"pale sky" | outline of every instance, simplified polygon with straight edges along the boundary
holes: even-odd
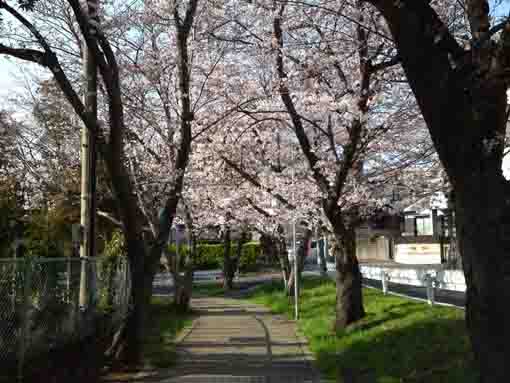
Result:
[[[27,65],[19,61],[11,60],[9,61],[0,55],[0,96],[1,104],[5,105],[8,97],[13,95],[15,91],[23,87],[23,81],[21,80],[23,77],[20,73],[19,69],[21,65]],[[510,0],[493,0],[492,3],[500,4],[494,9],[491,10],[495,13],[499,16],[504,16],[510,14]]]
[[[13,78],[13,74],[16,73],[16,66],[8,61],[4,58],[0,56],[0,96],[2,100],[8,95],[9,89],[14,86],[15,82]]]

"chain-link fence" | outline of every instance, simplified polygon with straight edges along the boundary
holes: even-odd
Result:
[[[0,259],[0,364],[3,370],[22,376],[24,368],[32,357],[39,357],[52,350],[93,334],[99,318],[103,327],[107,325],[113,329],[120,324],[127,315],[129,307],[130,285],[128,263],[124,258],[100,257],[91,259],[69,258],[40,258]]]

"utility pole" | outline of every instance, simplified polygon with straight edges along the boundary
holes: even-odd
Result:
[[[81,209],[80,222],[82,229],[82,235],[80,247],[80,256],[82,259],[80,285],[80,307],[86,307],[88,303],[87,264],[86,257],[93,257],[95,254],[95,222],[96,200],[96,163],[97,159],[96,150],[96,132],[89,131],[86,127],[83,127],[81,137]],[[84,103],[86,111],[93,121],[97,121],[97,68],[93,53],[84,43],[84,64],[85,88]],[[99,4],[97,0],[87,0],[88,6],[89,18],[97,23],[98,21],[98,10]],[[91,25],[91,29],[96,27]]]
[[[292,227],[293,237],[292,241],[294,261],[294,295],[295,303],[294,301],[295,311],[295,320],[298,320],[299,309],[298,304],[299,306],[299,298],[298,293],[299,295],[298,280],[299,280],[298,275],[298,260],[296,248],[296,230],[295,215],[294,217],[295,212],[293,212],[292,221]],[[295,201],[294,202],[295,172],[295,167],[294,148],[292,148],[292,173],[291,177],[292,191],[291,197],[293,205]]]

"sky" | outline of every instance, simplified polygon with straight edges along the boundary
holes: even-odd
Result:
[[[2,100],[2,104],[5,105],[5,100],[10,97],[12,97],[17,91],[21,91],[24,85],[22,73],[20,71],[20,65],[27,65],[14,60],[8,60],[4,57],[0,56],[0,100]],[[492,11],[498,16],[503,16],[509,14],[510,10],[510,0],[491,0],[491,3],[496,4],[500,4]]]
[[[21,85],[20,84],[19,65],[21,64],[14,61],[7,61],[4,57],[0,56],[0,100],[5,100],[6,96],[16,91]],[[492,6],[492,13],[498,16],[508,15],[510,12],[510,0],[490,0],[492,5],[497,4],[499,5],[494,9]]]
[[[17,71],[15,64],[11,63],[4,58],[0,56],[0,96],[2,100],[8,95],[10,88],[14,87],[16,83],[14,79],[14,75]]]

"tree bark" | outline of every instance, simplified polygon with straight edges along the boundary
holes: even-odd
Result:
[[[363,304],[362,285],[362,278],[356,254],[356,235],[354,223],[358,221],[354,212],[348,213],[334,208],[327,211],[328,218],[332,224],[334,245],[332,246],[335,257],[336,269],[336,316],[334,326],[334,330],[339,331],[343,329],[347,326],[363,318],[365,315]],[[349,217],[350,224],[346,224],[345,218]]]
[[[458,240],[466,282],[466,322],[476,361],[482,377],[481,382],[498,382],[507,381],[510,377],[510,367],[508,363],[510,356],[510,330],[507,325],[510,321],[510,310],[504,302],[508,302],[510,298],[510,228],[509,188],[506,181],[494,182],[493,177],[480,177],[478,181],[472,183],[470,187],[456,193],[456,219]]]
[[[325,254],[326,253],[325,248],[325,244],[322,238],[317,243],[317,249],[318,257],[320,264],[320,272],[322,276],[326,276],[327,274],[327,262]]]
[[[510,206],[509,183],[503,177],[501,168],[507,119],[506,82],[502,79],[509,66],[510,29],[507,24],[497,42],[485,37],[489,29],[489,4],[485,1],[470,1],[467,9],[474,41],[470,51],[463,50],[432,7],[426,2],[405,2],[405,6],[397,7],[392,0],[370,0],[379,10],[387,22],[408,80],[417,100],[435,146],[455,194],[455,207],[458,242],[466,281],[466,321],[475,357],[483,383],[510,382],[510,310],[506,303],[510,297]]]
[[[361,274],[356,256],[356,241],[354,228],[342,228],[341,234],[336,234],[335,258],[336,264],[336,307],[335,330],[338,331],[343,329],[350,324],[359,320],[365,316],[362,293],[362,279]]]
[[[144,265],[144,246],[142,239],[130,239],[126,239],[130,269],[131,287],[130,297],[131,309],[124,325],[115,334],[112,344],[107,352],[107,355],[119,362],[136,365],[141,359],[141,346],[144,334],[144,326],[146,322],[146,314],[150,303],[150,299],[152,291],[152,279],[154,278],[147,275]]]
[[[230,256],[231,246],[231,242],[230,227],[226,227],[224,235],[224,255],[223,259],[224,259],[223,265],[224,283],[224,289],[228,291],[233,288],[233,283],[234,271],[233,264],[232,260]]]
[[[243,249],[243,245],[246,243],[247,237],[247,233],[243,230],[240,235],[238,239],[236,250],[236,256],[232,263],[233,275],[234,277],[235,273],[239,270],[239,265],[241,258]]]
[[[277,230],[277,235],[274,239],[275,243],[276,252],[280,265],[283,279],[286,293],[287,292],[288,294],[287,285],[290,278],[291,266],[288,257],[288,255],[284,235],[283,227],[279,226]]]
[[[193,269],[191,265],[187,264],[184,276],[177,276],[178,284],[176,284],[175,303],[176,308],[180,312],[188,312],[192,293],[193,277]]]

